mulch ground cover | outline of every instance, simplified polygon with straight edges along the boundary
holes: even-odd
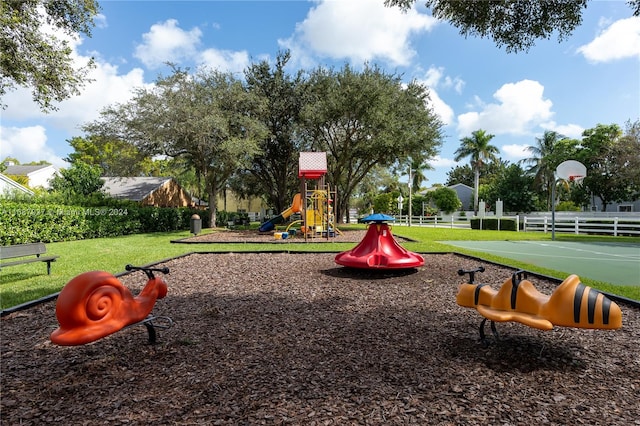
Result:
[[[485,347],[479,343],[478,327],[482,318],[476,311],[455,304],[459,268],[474,268],[483,262],[452,254],[426,255],[424,266],[406,271],[353,270],[334,263],[334,254],[223,253],[219,254],[194,254],[162,263],[169,268],[167,297],[156,302],[153,314],[172,318],[174,326],[158,332],[156,345],[147,344],[147,330],[138,324],[84,346],[62,347],[50,343],[49,334],[57,328],[54,300],[1,318],[1,376],[0,423],[9,425],[66,424],[208,424],[240,425],[279,424],[314,425],[362,424],[381,425],[545,424],[640,425],[640,310],[623,304],[623,328],[613,331],[558,328],[545,332],[514,323],[498,323],[500,339]],[[487,271],[476,278],[497,288],[514,270],[485,263]],[[120,278],[135,295],[143,288],[146,277],[139,271]],[[557,283],[531,277],[538,290],[550,295]]]

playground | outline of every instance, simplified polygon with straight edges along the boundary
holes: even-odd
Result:
[[[174,326],[158,332],[156,345],[148,345],[146,327],[132,326],[94,342],[79,346],[57,346],[49,340],[57,325],[54,300],[1,318],[2,424],[55,424],[294,424],[317,425],[346,424],[600,424],[619,425],[636,424],[640,416],[640,310],[622,304],[622,329],[598,330],[557,327],[546,332],[514,322],[498,323],[499,340],[483,348],[477,340],[481,315],[456,303],[456,294],[463,279],[455,271],[477,267],[480,261],[451,254],[424,255],[424,266],[405,270],[358,270],[335,264],[335,254],[232,253],[224,254],[194,254],[162,262],[154,267],[169,268],[166,297],[157,300],[152,313],[172,318]],[[476,275],[476,282],[489,283],[496,289],[514,270],[485,263],[486,272]],[[139,271],[119,277],[123,284],[138,295],[147,278]],[[538,290],[549,295],[558,283],[530,277]]]
[[[340,230],[336,227],[333,206],[338,191],[326,182],[325,177],[327,170],[327,159],[326,152],[300,152],[299,159],[298,176],[300,180],[300,192],[294,195],[291,206],[260,225],[259,231],[264,233],[274,231],[277,225],[287,222],[287,226],[284,232],[274,232],[273,234],[276,239],[287,239],[299,234],[306,240],[324,237],[328,239],[341,234]],[[289,222],[290,218],[294,214],[299,214],[299,219]]]

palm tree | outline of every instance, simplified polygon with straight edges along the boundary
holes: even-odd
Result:
[[[488,162],[497,160],[495,155],[499,153],[499,149],[489,143],[495,135],[487,134],[484,130],[480,129],[473,132],[471,137],[466,137],[461,139],[461,146],[455,152],[455,161],[459,161],[466,157],[470,157],[470,164],[474,174],[474,213],[477,214],[478,208],[478,199],[479,185],[480,169],[482,165]]]
[[[559,141],[567,138],[554,131],[546,130],[541,138],[536,138],[536,145],[525,148],[533,155],[529,158],[521,159],[521,163],[532,165],[525,172],[534,175],[534,185],[546,194],[547,203],[547,211],[550,210],[552,187],[555,177],[555,169],[557,166],[557,156],[553,155]]]
[[[410,164],[412,181],[411,183],[412,191],[415,193],[419,192],[423,181],[427,180],[424,172],[429,170],[433,170],[433,167],[421,157],[412,157]]]

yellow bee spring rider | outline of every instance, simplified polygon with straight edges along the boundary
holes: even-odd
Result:
[[[524,271],[516,271],[497,291],[488,285],[475,283],[475,273],[485,271],[484,266],[471,270],[459,270],[458,275],[469,275],[469,282],[460,284],[456,298],[457,304],[464,307],[475,308],[484,318],[480,326],[480,337],[483,344],[487,344],[484,331],[485,321],[490,320],[493,334],[498,337],[494,322],[515,321],[537,329],[550,330],[555,326],[595,329],[618,329],[622,327],[622,312],[618,305],[600,292],[581,283],[578,275],[570,275],[558,286],[550,296],[542,293],[527,279]]]

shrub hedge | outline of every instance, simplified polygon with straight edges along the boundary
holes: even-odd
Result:
[[[515,219],[511,219],[503,218],[499,220],[498,218],[483,218],[482,220],[479,218],[471,218],[470,223],[471,229],[495,230],[506,231],[517,231],[517,222]]]
[[[0,245],[8,245],[35,242],[54,242],[117,236],[139,233],[160,232],[190,229],[190,217],[196,213],[202,218],[202,228],[210,227],[208,212],[189,208],[165,208],[140,206],[131,203],[104,207],[86,207],[57,204],[42,204],[2,201],[0,208]]]

